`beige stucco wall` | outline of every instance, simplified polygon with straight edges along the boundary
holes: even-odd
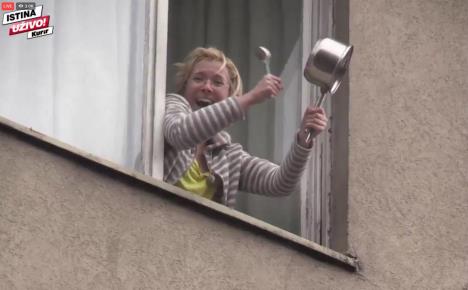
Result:
[[[350,126],[350,236],[349,243],[363,261],[363,274],[376,286],[406,289],[460,289],[468,284],[468,44],[468,1],[351,1],[351,18],[350,40],[356,46],[352,62]]]
[[[25,137],[0,125],[0,271],[0,289],[307,289],[312,286],[335,287],[345,282],[361,284],[361,277],[335,265],[314,258],[262,233],[207,209],[102,166]]]
[[[266,236],[166,193],[84,160],[38,144],[0,126],[0,289],[392,289],[461,289],[468,286],[468,111],[465,100],[468,95],[468,1],[416,1],[350,0],[350,40],[355,48],[352,63],[350,93],[349,238],[350,251],[359,257],[362,267],[359,273],[353,273],[306,255]]]
[[[464,286],[468,287],[468,35],[468,1],[413,0],[365,1],[351,0],[350,38],[355,47],[352,63],[350,125],[350,210],[349,243],[363,262],[363,273],[372,283],[383,288],[408,289],[460,289]]]

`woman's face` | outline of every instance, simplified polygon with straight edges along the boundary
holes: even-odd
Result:
[[[230,84],[228,71],[225,66],[222,70],[220,70],[221,64],[220,62],[207,60],[202,60],[195,65],[186,83],[184,96],[188,101],[193,109],[197,109],[226,99],[229,95]]]

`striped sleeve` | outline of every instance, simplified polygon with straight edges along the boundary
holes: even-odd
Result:
[[[285,158],[280,166],[267,160],[252,156],[243,151],[239,188],[244,191],[271,196],[284,196],[292,194],[296,189],[298,185],[309,158],[310,149],[302,147],[295,141]]]
[[[238,102],[234,97],[230,97],[225,100],[206,107],[193,112],[192,111],[188,102],[184,97],[174,94],[170,94],[166,96],[166,109],[163,126],[165,140],[177,150],[192,148],[198,144],[207,140],[234,122],[243,119],[244,113]]]

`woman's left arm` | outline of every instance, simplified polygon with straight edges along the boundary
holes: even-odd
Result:
[[[322,108],[317,108],[309,107],[304,114],[299,131],[296,135],[295,139],[287,155],[279,166],[267,160],[252,156],[244,151],[241,160],[240,189],[250,192],[274,196],[285,196],[291,194],[295,191],[307,164],[313,144],[313,139],[326,128],[328,120]],[[307,141],[307,134],[306,129],[311,129],[311,138]]]

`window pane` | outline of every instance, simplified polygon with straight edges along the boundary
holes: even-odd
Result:
[[[27,39],[26,33],[8,36],[9,25],[3,25],[0,29],[1,64],[0,77],[0,85],[2,89],[0,96],[0,115],[101,157],[132,168],[140,168],[139,156],[141,141],[141,125],[144,71],[143,66],[145,23],[145,2],[133,0],[122,0],[115,2],[107,2],[87,0],[79,1],[63,1],[43,0],[37,5],[43,5],[42,15],[50,15],[50,26],[54,26],[53,34],[33,39]]]

